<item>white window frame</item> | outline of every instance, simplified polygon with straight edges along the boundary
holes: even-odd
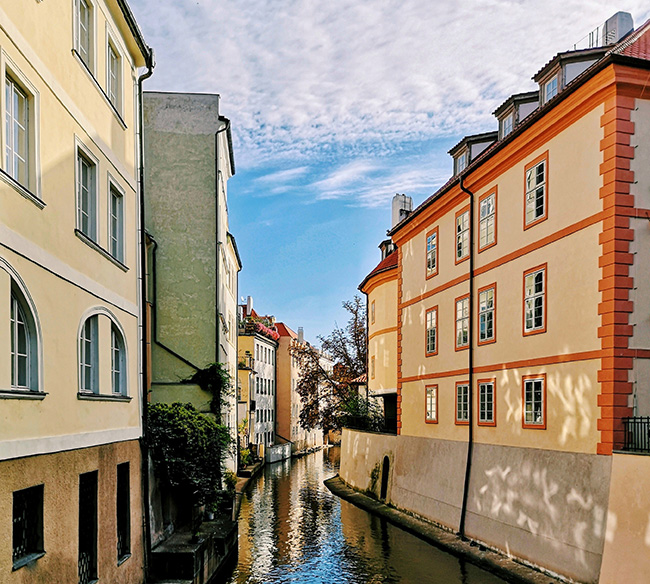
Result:
[[[436,306],[426,311],[425,316],[425,329],[426,333],[425,342],[425,355],[434,355],[438,353],[437,334],[437,319],[438,307]]]
[[[479,205],[479,251],[488,247],[494,244],[496,240],[496,193],[492,192],[480,200]]]
[[[529,333],[546,330],[546,266],[542,266],[525,273],[524,278],[524,332]],[[535,325],[535,319],[540,319],[541,323]],[[541,280],[541,289],[537,286]]]
[[[479,401],[479,416],[478,423],[487,425],[495,423],[495,383],[492,381],[481,381],[478,383]]]
[[[0,179],[9,184],[23,196],[34,203],[40,208],[46,206],[41,198],[40,143],[40,95],[36,88],[14,63],[3,49],[0,56],[2,79],[2,90],[0,98],[2,105],[3,120],[1,125],[2,147],[2,153],[1,162],[4,173],[0,173]],[[8,78],[27,97],[27,121],[26,144],[27,170],[26,179],[23,183],[16,178],[7,166],[7,149],[9,145],[9,139],[7,129],[7,82]]]
[[[469,422],[469,383],[458,383],[456,386],[456,400],[455,398],[456,406],[456,414],[455,421],[458,423],[465,424]]]
[[[113,395],[127,396],[126,377],[126,362],[127,364],[124,336],[113,321],[111,324],[111,387]]]
[[[108,100],[121,117],[123,112],[124,94],[123,86],[125,61],[124,56],[124,52],[118,42],[117,37],[106,22],[106,95]],[[111,68],[111,50],[116,58],[116,62],[117,70],[113,81]]]
[[[437,274],[438,270],[437,261],[438,251],[437,247],[438,241],[438,229],[436,228],[426,236],[426,273],[427,277]]]
[[[429,385],[425,387],[425,421],[429,423],[434,423],[438,421],[437,411],[438,407],[437,400],[438,385]]]
[[[467,167],[468,163],[468,151],[466,150],[460,154],[455,160],[456,171],[455,174],[459,174],[461,172]]]
[[[111,256],[123,264],[125,264],[125,235],[124,222],[125,192],[113,178],[109,173],[108,186],[108,250]],[[118,201],[118,215],[114,216],[113,201],[115,197]],[[116,226],[116,232],[114,236],[113,230],[114,222]]]
[[[525,183],[526,187],[525,202],[525,223],[527,227],[543,219],[546,215],[546,210],[547,172],[548,172],[546,159],[544,159],[526,170]],[[540,208],[538,204],[538,200],[542,200],[541,213],[539,211]],[[540,174],[538,170],[541,166],[542,170],[542,177],[540,180]],[[529,211],[533,215],[529,217]]]
[[[469,209],[458,214],[455,221],[456,230],[455,261],[457,263],[469,257],[469,231],[470,227],[469,220]]]
[[[478,296],[479,318],[479,343],[486,343],[494,340],[496,324],[495,321],[495,306],[496,290],[495,286],[491,286],[479,291]],[[491,320],[491,334],[487,335],[488,323]]]
[[[455,303],[456,311],[455,345],[457,349],[462,349],[468,347],[470,342],[469,335],[469,319],[470,315],[469,296],[456,299]]]
[[[559,83],[558,76],[556,75],[544,83],[543,89],[544,99],[545,104],[558,94],[559,90]]]
[[[99,319],[98,314],[90,314],[82,323],[79,336],[79,393],[99,394]],[[89,373],[87,380],[86,373]]]
[[[76,202],[76,229],[93,242],[98,243],[98,189],[99,161],[76,137],[75,142],[75,180]],[[91,233],[88,233],[82,229],[82,214],[81,171],[81,162],[83,158],[92,170],[91,183],[89,190],[89,201],[90,207],[87,213],[89,220],[92,218]]]
[[[512,132],[514,128],[514,112],[511,113],[504,117],[501,122],[502,136],[500,137],[504,138]]]
[[[546,381],[545,376],[532,376],[524,379],[524,402],[523,423],[524,427],[534,427],[545,428],[546,424],[545,415],[545,404],[546,394],[545,387]],[[540,395],[535,395],[538,390]]]
[[[81,62],[85,65],[90,72],[94,75],[96,70],[96,52],[95,48],[96,30],[96,11],[94,3],[90,0],[73,0],[74,20],[74,47],[76,55]],[[88,39],[88,46],[86,50],[82,47],[82,36],[81,32],[82,22],[81,14],[82,4],[86,6],[88,10],[88,23],[87,27]],[[86,57],[84,59],[84,53],[86,53]]]

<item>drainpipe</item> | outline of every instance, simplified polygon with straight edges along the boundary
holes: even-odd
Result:
[[[474,194],[464,186],[464,175],[460,176],[460,187],[462,191],[469,195],[470,199],[469,223],[470,227],[469,232],[469,312],[468,334],[469,338],[468,355],[468,378],[469,382],[468,393],[468,417],[469,425],[467,453],[461,513],[458,536],[464,540],[466,539],[465,532],[465,525],[470,477],[473,451],[473,360],[474,356],[473,339],[474,317],[473,303],[474,289]]]
[[[142,436],[140,440],[141,454],[141,472],[144,519],[143,531],[144,535],[144,571],[147,576],[149,571],[151,548],[151,522],[149,500],[149,455],[146,443],[147,429],[148,399],[148,362],[147,331],[149,325],[147,315],[147,288],[146,265],[147,252],[145,226],[144,168],[143,124],[143,82],[152,76],[155,65],[155,59],[153,49],[148,48],[148,52],[145,56],[147,71],[139,76],[137,84],[138,110],[138,134],[139,172],[138,176],[139,188],[139,212],[140,234],[141,303],[140,303],[142,331],[141,345],[142,371]]]

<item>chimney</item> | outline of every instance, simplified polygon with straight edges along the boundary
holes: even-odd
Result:
[[[625,37],[625,36],[634,29],[633,19],[630,13],[619,11],[607,20],[603,26],[602,41],[604,46],[615,44]]]
[[[253,299],[252,295],[247,297],[246,308],[246,312],[247,316],[250,316],[253,310]]]
[[[393,197],[392,204],[392,219],[391,228],[394,227],[408,215],[412,211],[413,205],[413,201],[411,197],[403,194],[397,194]]]
[[[304,343],[304,331],[303,327],[298,327],[298,342],[302,344]]]

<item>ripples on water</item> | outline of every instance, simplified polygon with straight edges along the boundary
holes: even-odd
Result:
[[[340,452],[337,447],[295,460],[268,465],[243,499],[239,519],[239,561],[227,584],[262,584],[289,583],[312,584],[412,584],[432,583],[449,584],[496,584],[504,582],[493,575],[441,551],[410,534],[332,495],[322,482],[337,473]]]

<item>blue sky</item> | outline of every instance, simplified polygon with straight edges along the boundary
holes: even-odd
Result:
[[[636,28],[650,17],[650,7],[642,0],[627,0],[614,7],[609,0],[474,0],[434,2],[427,0],[273,0],[129,0],[146,39],[156,52],[157,67],[145,90],[220,93],[221,113],[231,119],[237,175],[229,182],[230,229],[237,241],[244,266],[239,279],[240,296],[252,295],[258,312],[272,314],[293,328],[304,326],[306,338],[313,342],[347,320],[340,302],[353,297],[360,282],[380,259],[378,247],[390,225],[390,201],[396,192],[412,195],[416,206],[448,179],[453,168],[447,150],[465,135],[497,129],[491,112],[511,94],[536,88],[530,77],[558,52],[584,46],[585,37],[618,9],[631,12]]]

